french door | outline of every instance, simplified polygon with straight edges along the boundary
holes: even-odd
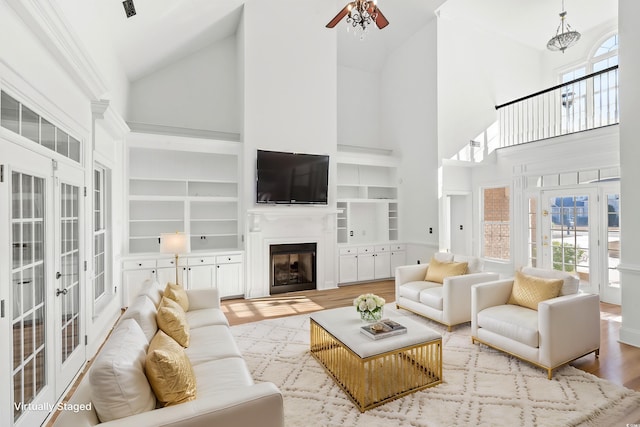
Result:
[[[542,267],[569,272],[579,277],[581,290],[600,294],[601,301],[620,305],[620,285],[617,267],[620,256],[620,209],[619,184],[600,184],[594,188],[543,191],[541,196],[542,208],[541,231]]]
[[[3,142],[1,147],[4,182],[0,184],[0,230],[7,230],[8,239],[2,239],[0,254],[0,298],[8,302],[0,327],[13,338],[8,341],[9,351],[1,353],[0,386],[2,401],[11,401],[11,412],[0,411],[0,425],[31,426],[40,425],[48,415],[48,408],[52,407],[84,363],[86,357],[83,337],[82,301],[81,294],[83,277],[80,267],[83,251],[81,231],[83,173],[68,166],[55,167],[51,159]]]

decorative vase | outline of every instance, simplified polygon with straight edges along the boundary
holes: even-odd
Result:
[[[383,311],[382,307],[378,309],[373,311],[363,310],[365,311],[360,311],[360,316],[362,320],[368,323],[373,323],[378,321],[382,319]]]

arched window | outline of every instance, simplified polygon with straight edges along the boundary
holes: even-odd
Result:
[[[596,72],[618,64],[618,35],[615,34],[603,42],[596,50],[590,61],[591,68],[590,72]]]

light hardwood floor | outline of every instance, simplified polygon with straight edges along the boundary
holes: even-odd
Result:
[[[236,325],[260,320],[280,317],[351,305],[354,298],[363,293],[375,293],[390,302],[395,300],[394,281],[383,281],[356,285],[345,286],[330,290],[294,292],[270,297],[250,300],[234,299],[222,301],[222,308],[231,325]],[[618,343],[619,330],[621,322],[621,311],[619,306],[601,303],[601,347],[599,359],[592,353],[575,361],[571,365],[617,384],[640,392],[640,348]]]

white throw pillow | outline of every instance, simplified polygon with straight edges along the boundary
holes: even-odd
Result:
[[[433,254],[433,258],[442,263],[444,263],[453,262],[455,256],[451,253],[445,252],[437,252]]]
[[[156,279],[147,279],[143,284],[140,294],[148,296],[154,304],[157,309],[163,296],[163,291],[164,289]]]
[[[569,295],[578,293],[579,287],[579,281],[578,277],[570,273],[556,270],[538,268],[534,267],[522,267],[521,272],[527,275],[535,276],[547,279],[563,279],[564,281],[563,285],[560,291],[560,296]]]
[[[139,295],[125,312],[121,320],[130,319],[134,319],[140,326],[145,336],[148,344],[158,330],[156,316],[157,311],[156,307],[150,299],[145,295]]]
[[[156,399],[145,375],[144,367],[148,343],[141,328],[134,319],[126,319],[120,323],[112,333],[91,367],[89,371],[92,399],[97,415],[101,422],[114,420],[155,409]]]
[[[467,262],[468,266],[467,274],[478,273],[482,271],[482,264],[480,258],[472,256],[460,255],[455,254],[454,257],[454,262]]]

